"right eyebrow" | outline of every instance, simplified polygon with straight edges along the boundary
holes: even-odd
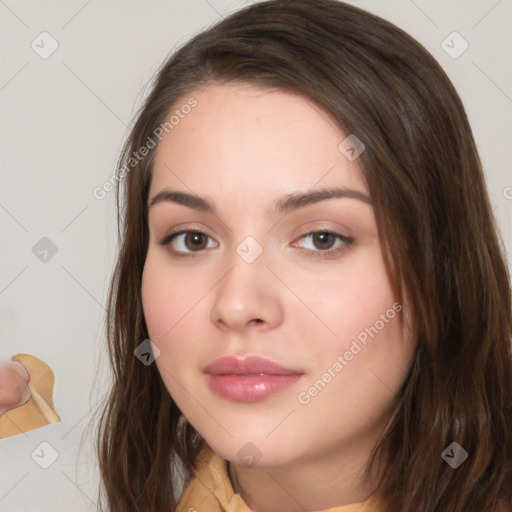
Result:
[[[199,211],[210,212],[215,214],[216,210],[212,203],[208,199],[192,194],[184,192],[165,189],[163,189],[152,198],[149,201],[149,207],[152,207],[157,204],[163,202],[170,202],[182,205]]]

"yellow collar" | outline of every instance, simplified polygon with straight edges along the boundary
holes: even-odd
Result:
[[[197,457],[195,473],[187,482],[183,493],[180,499],[176,512],[188,512],[192,509],[202,512],[253,512],[247,505],[239,494],[235,494],[231,484],[228,472],[228,462],[214,452],[206,443]],[[374,497],[370,497],[367,501],[327,509],[321,512],[379,512],[378,502]]]

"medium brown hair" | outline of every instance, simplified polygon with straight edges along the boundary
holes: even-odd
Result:
[[[367,147],[359,158],[373,203],[384,260],[395,295],[401,304],[406,292],[417,343],[415,357],[395,410],[367,466],[367,473],[382,460],[386,469],[380,476],[376,493],[385,498],[389,512],[489,512],[497,510],[498,501],[512,505],[512,352],[512,318],[510,278],[504,256],[505,252],[492,211],[475,142],[460,98],[438,63],[418,42],[391,23],[357,8],[334,0],[275,0],[256,4],[237,12],[192,38],[163,64],[136,119],[119,160],[118,217],[121,244],[108,298],[107,337],[114,381],[98,429],[98,450],[103,489],[110,512],[174,512],[179,497],[176,487],[180,462],[190,476],[195,458],[205,441],[184,418],[164,385],[156,365],[144,366],[134,355],[134,350],[148,335],[141,302],[141,280],[148,244],[147,205],[155,148],[126,172],[128,161],[166,120],[177,101],[212,83],[240,82],[272,87],[305,95],[329,113],[345,134],[355,134]],[[469,457],[455,470],[440,455],[453,441],[462,446]]]

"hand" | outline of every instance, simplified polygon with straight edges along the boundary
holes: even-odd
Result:
[[[30,377],[26,369],[21,363],[14,361],[0,363],[0,415],[5,413],[26,403],[30,397],[30,391],[28,385]]]

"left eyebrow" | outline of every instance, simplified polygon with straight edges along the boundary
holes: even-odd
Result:
[[[360,191],[344,188],[328,188],[311,192],[299,193],[295,193],[284,196],[273,203],[272,211],[276,214],[282,214],[294,210],[300,209],[319,202],[330,199],[341,198],[354,199],[372,205],[372,201],[368,195]],[[149,200],[149,208],[157,204],[163,202],[171,202],[185,206],[201,212],[209,212],[216,215],[217,210],[213,202],[207,198],[184,192],[175,190],[163,189]]]
[[[273,206],[273,211],[279,214],[286,213],[290,211],[306,207],[324,200],[340,198],[355,199],[370,205],[372,205],[372,201],[368,195],[360,191],[344,188],[326,188],[311,192],[290,194],[276,201]]]

